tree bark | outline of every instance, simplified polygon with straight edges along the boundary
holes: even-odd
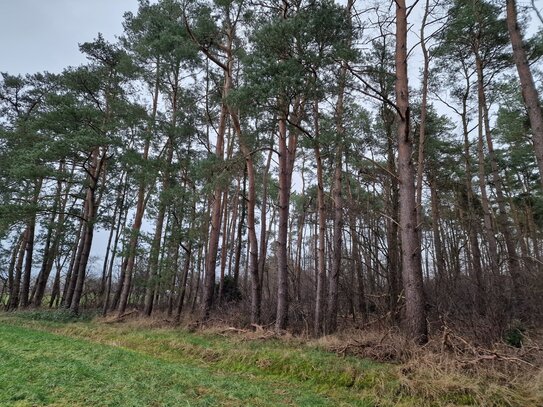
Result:
[[[211,219],[205,270],[204,285],[204,294],[202,308],[202,320],[206,321],[209,317],[214,297],[216,270],[216,264],[219,239],[220,235],[222,200],[222,186],[218,183],[214,188],[211,207]],[[219,162],[223,160],[224,156],[224,138],[226,127],[226,122],[228,114],[228,109],[224,100],[221,106],[219,127],[218,128],[215,155]],[[228,85],[226,77],[224,87]]]
[[[25,264],[22,278],[20,294],[20,306],[25,309],[29,304],[31,275],[32,271],[35,238],[36,220],[36,214],[32,214],[28,226],[29,234],[28,232],[25,250]],[[35,186],[33,197],[33,204],[37,205],[42,185],[43,179],[40,179]]]
[[[324,322],[325,310],[326,288],[326,271],[325,248],[326,218],[326,214],[324,196],[323,166],[320,151],[319,140],[315,147],[315,156],[317,176],[317,216],[318,220],[317,243],[317,276],[316,299],[315,316],[314,325],[315,336],[319,336],[325,332]]]
[[[288,318],[289,299],[288,286],[288,240],[291,187],[292,175],[296,153],[298,135],[296,131],[288,132],[287,126],[288,114],[287,107],[282,99],[279,103],[279,139],[278,143],[279,161],[279,197],[278,201],[279,213],[277,237],[277,308],[275,330],[280,331],[286,329]],[[294,105],[294,118],[293,122],[297,124],[297,116],[302,104],[301,100],[297,100]]]
[[[15,263],[14,269],[14,273],[10,287],[9,294],[9,299],[7,307],[7,310],[13,310],[17,308],[19,304],[19,297],[23,264],[24,256],[24,252],[29,232],[28,226],[23,233],[22,237],[19,241],[18,248],[13,257],[17,259]]]
[[[339,146],[337,147],[335,163],[333,192],[332,190],[334,209],[333,246],[333,251],[332,266],[330,271],[328,293],[327,321],[326,328],[327,335],[336,332],[337,328],[338,301],[339,291],[339,280],[341,268],[342,253],[343,241],[342,237],[343,233],[343,210],[342,187],[342,139],[338,141]],[[338,135],[340,139],[345,131],[338,131]],[[342,112],[343,109],[341,105],[341,109],[337,108],[335,109]]]
[[[535,154],[540,174],[540,181],[543,188],[543,113],[539,99],[539,96],[533,78],[527,58],[520,29],[517,18],[516,0],[506,0],[507,25],[513,50],[513,55],[521,85],[522,96],[527,110],[532,130],[532,140],[534,147]]]
[[[76,265],[76,259],[78,258],[78,254],[82,245],[82,235],[84,222],[82,218],[79,223],[78,230],[75,236],[71,251],[72,252],[69,265],[68,270],[65,277],[65,281],[61,298],[60,303],[60,307],[69,307],[70,302],[73,295],[73,289],[75,285],[74,272]],[[71,285],[73,280],[73,286]]]
[[[407,58],[407,12],[405,0],[396,0],[396,54],[395,58],[396,68],[396,102],[398,110],[398,157],[400,208],[400,233],[402,248],[402,272],[406,308],[405,313],[407,334],[415,341],[420,344],[426,343],[428,339],[421,261],[420,242],[417,221],[417,211],[415,199],[414,170],[412,161],[413,143],[410,134],[410,115],[408,91]]]

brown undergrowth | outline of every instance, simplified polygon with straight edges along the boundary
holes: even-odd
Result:
[[[522,346],[517,348],[500,341],[488,347],[481,346],[445,326],[439,332],[434,334],[426,345],[418,346],[410,342],[396,329],[363,331],[358,330],[346,331],[336,335],[323,337],[314,341],[317,345],[343,356],[349,355],[367,358],[377,361],[395,364],[401,391],[405,396],[426,400],[429,405],[525,406],[543,406],[543,350],[541,336],[536,332],[524,334]],[[449,404],[443,404],[445,400],[450,400]]]

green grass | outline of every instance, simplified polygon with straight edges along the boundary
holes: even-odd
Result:
[[[28,315],[0,317],[0,406],[220,406],[278,406],[282,405],[311,406],[375,406],[373,398],[365,389],[373,391],[378,381],[386,382],[387,369],[379,365],[356,359],[347,361],[329,353],[296,345],[286,345],[278,341],[246,342],[216,335],[195,334],[173,329],[142,329],[126,326],[115,326],[85,322],[60,322],[54,318],[37,319]]]
[[[377,363],[353,357],[342,357],[298,340],[271,339],[257,340],[241,335],[225,336],[208,332],[193,332],[171,328],[152,328],[136,323],[109,324],[92,321],[90,314],[79,317],[56,311],[29,311],[0,315],[0,406],[256,406],[421,406],[541,406],[543,400],[538,383],[542,383],[543,375],[527,386],[505,382],[498,377],[473,375],[460,371],[448,371],[430,361],[408,366]]]

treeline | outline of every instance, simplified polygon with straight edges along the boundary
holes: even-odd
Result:
[[[494,3],[478,0],[428,0],[407,7],[404,0],[383,4],[336,3],[331,0],[178,2],[141,0],[138,12],[124,15],[124,34],[113,44],[100,37],[79,47],[89,62],[57,74],[41,73],[24,76],[2,73],[0,88],[0,299],[7,310],[29,307],[64,307],[77,314],[82,306],[121,316],[134,306],[147,315],[161,310],[179,321],[184,314],[196,314],[201,322],[213,317],[237,318],[241,324],[275,324],[276,330],[302,329],[321,336],[353,323],[363,327],[376,321],[402,325],[409,336],[421,343],[427,340],[428,330],[452,321],[493,338],[511,324],[541,323],[543,300],[543,202],[541,194],[543,159],[543,123],[537,89],[543,42],[542,31],[526,41],[521,34],[527,10],[517,10],[514,0]],[[416,88],[408,88],[408,72],[421,68]],[[96,244],[105,249],[96,260],[91,255]]]

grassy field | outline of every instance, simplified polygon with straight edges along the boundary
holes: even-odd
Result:
[[[0,313],[0,406],[283,406],[379,406],[534,405],[538,402],[522,395],[496,392],[496,396],[482,401],[458,384],[435,394],[418,393],[405,384],[400,373],[404,367],[391,364],[380,364],[353,357],[342,357],[296,340],[250,339],[242,335],[224,335],[208,332],[193,333],[174,328],[152,328],[135,324],[111,324],[89,321],[73,321],[62,314],[19,313],[10,315]]]

